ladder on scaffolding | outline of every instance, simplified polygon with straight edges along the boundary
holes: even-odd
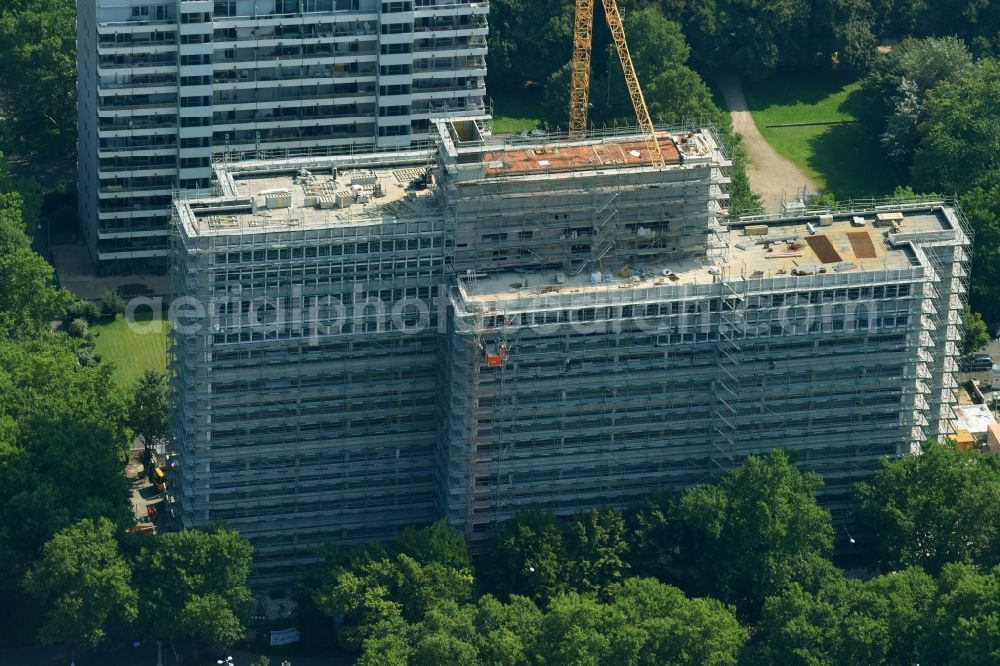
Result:
[[[569,271],[572,276],[578,275],[588,266],[595,266],[615,248],[615,236],[618,225],[619,211],[616,205],[620,193],[617,189],[604,202],[598,202],[595,194],[593,217],[591,223],[591,251],[586,258],[573,260]]]
[[[738,291],[731,280],[722,279],[723,295],[720,309],[718,378],[715,384],[717,405],[715,429],[718,439],[714,444],[723,457],[715,459],[718,466],[728,470],[732,467],[734,460],[733,452],[736,447],[741,386],[743,347],[746,336],[746,281],[742,279],[743,293]]]

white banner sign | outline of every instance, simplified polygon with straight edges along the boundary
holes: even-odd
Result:
[[[298,642],[300,639],[300,634],[298,630],[294,628],[271,631],[270,640],[270,646],[279,646]]]

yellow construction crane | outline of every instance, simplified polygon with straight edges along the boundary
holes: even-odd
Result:
[[[570,117],[569,130],[571,139],[582,139],[587,130],[594,8],[594,0],[575,0],[574,49],[572,65],[572,82],[570,100]],[[621,64],[640,130],[644,136],[650,158],[657,167],[665,166],[663,157],[627,44],[624,28],[616,0],[602,0],[604,11]]]

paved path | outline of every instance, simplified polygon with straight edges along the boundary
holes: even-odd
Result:
[[[762,195],[765,210],[772,212],[779,211],[783,193],[788,199],[793,199],[796,193],[805,185],[813,193],[819,190],[803,171],[792,162],[775,151],[759,132],[748,109],[740,81],[734,74],[719,75],[716,80],[732,118],[734,130],[742,135],[750,160],[747,170],[752,189]]]
[[[76,655],[75,666],[157,666],[157,652],[154,644],[146,643],[137,648],[123,646],[112,650]],[[64,650],[51,648],[24,648],[22,649],[0,649],[0,665],[5,666],[67,666]],[[270,665],[280,666],[284,660],[294,666],[348,666],[354,662],[353,658],[342,656],[294,656],[290,657],[270,656]],[[196,662],[190,658],[180,660],[167,643],[162,650],[163,666],[209,666],[218,663],[217,658],[206,654]],[[258,661],[260,654],[256,652],[231,651],[234,666],[250,666]]]
[[[143,275],[109,276],[104,277],[96,276],[85,246],[81,244],[71,245],[52,245],[53,260],[60,286],[67,289],[79,298],[94,300],[100,299],[106,289],[119,289],[127,285],[144,285],[152,295],[160,296],[169,294],[169,277],[161,275]]]

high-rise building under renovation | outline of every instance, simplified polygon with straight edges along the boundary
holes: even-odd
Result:
[[[79,213],[92,257],[102,267],[115,260],[168,261],[171,199],[175,188],[194,190],[210,187],[211,161],[332,154],[401,148],[428,142],[430,117],[480,115],[483,111],[488,1],[448,0],[135,0],[90,0],[78,2]]]
[[[870,475],[880,457],[908,454],[919,441],[948,433],[969,240],[959,211],[947,201],[858,205],[851,210],[806,211],[726,221],[727,159],[712,130],[659,131],[660,165],[643,137],[621,130],[570,141],[566,137],[493,138],[486,120],[441,120],[435,150],[221,164],[216,167],[217,196],[176,202],[176,286],[194,316],[175,326],[172,366],[178,391],[176,511],[187,526],[224,520],[254,542],[259,582],[280,579],[324,540],[357,543],[443,516],[477,540],[521,508],[538,505],[565,514],[601,504],[624,505],[642,493],[708,481],[746,456],[779,447],[794,451],[800,465],[825,477],[822,501],[835,510],[849,506],[851,484]]]

